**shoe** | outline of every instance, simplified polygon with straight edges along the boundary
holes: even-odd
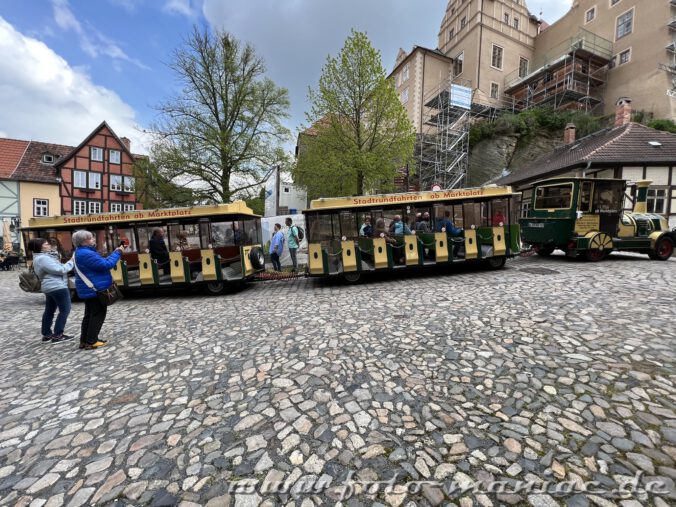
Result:
[[[44,343],[52,341],[52,339],[54,335],[51,335],[45,336],[43,334],[42,338],[42,342]]]
[[[98,341],[96,343],[92,344],[85,344],[83,348],[86,350],[92,350],[106,345],[106,342]]]
[[[73,339],[73,336],[62,334],[58,335],[54,335],[51,339],[51,343],[59,343]]]

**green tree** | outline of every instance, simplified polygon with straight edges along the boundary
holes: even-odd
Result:
[[[191,187],[199,200],[206,202],[227,202],[258,188],[271,168],[284,157],[283,144],[289,137],[289,131],[281,123],[288,116],[289,102],[287,89],[278,87],[265,76],[265,64],[250,44],[243,45],[229,33],[195,29],[183,45],[175,51],[170,66],[177,76],[182,88],[180,93],[157,106],[160,117],[154,128],[156,137],[153,148],[154,159],[167,179]]]
[[[148,157],[141,157],[134,162],[133,171],[135,178],[135,191],[139,202],[143,205],[144,209],[148,209],[190,206],[198,203],[198,199],[195,195],[191,188],[171,182]]]
[[[387,79],[385,70],[382,65],[380,52],[375,49],[365,33],[352,30],[338,56],[328,57],[316,90],[311,90],[308,97],[312,107],[306,115],[312,127],[299,136],[299,153],[297,163],[292,172],[295,182],[305,187],[310,197],[363,194],[367,191],[381,191],[391,189],[397,170],[405,165],[412,158],[415,139],[414,129],[399,99],[392,81]]]

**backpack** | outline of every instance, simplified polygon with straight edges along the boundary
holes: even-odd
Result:
[[[40,280],[34,271],[32,267],[27,270],[23,270],[19,275],[19,285],[22,290],[26,292],[41,292],[41,284]]]
[[[303,240],[305,236],[303,228],[296,226],[297,231],[297,235],[299,242]]]

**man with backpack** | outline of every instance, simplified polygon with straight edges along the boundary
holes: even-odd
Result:
[[[289,216],[285,221],[286,226],[289,228],[288,239],[288,247],[293,266],[292,271],[295,272],[297,271],[297,251],[299,247],[301,241],[304,235],[301,229],[294,225],[292,220]]]

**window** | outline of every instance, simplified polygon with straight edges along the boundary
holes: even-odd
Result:
[[[616,65],[616,57],[614,56],[612,56],[608,64],[608,69],[613,69]]]
[[[100,189],[101,187],[101,173],[93,172],[89,172],[89,188],[92,189]]]
[[[134,211],[135,209],[135,204],[124,204],[124,211]]]
[[[121,155],[120,151],[116,150],[109,150],[109,163],[114,164],[120,164],[121,156]]]
[[[455,57],[453,64],[453,72],[454,76],[458,76],[458,75],[462,74],[463,70],[464,52],[461,52],[460,54]]]
[[[402,83],[407,81],[409,78],[409,65],[408,63],[404,66],[403,71]]]
[[[616,4],[620,2],[620,0],[610,0],[610,7],[612,7],[616,5]]]
[[[536,191],[534,206],[535,209],[569,209],[571,206],[573,184],[562,184],[560,185],[553,185],[538,187]]]
[[[91,160],[96,161],[103,161],[103,150],[102,148],[94,147],[90,147],[90,156]]]
[[[409,96],[409,89],[407,88],[401,92],[401,100],[402,104],[406,104],[408,102]]]
[[[110,178],[110,190],[115,191],[122,191],[122,187],[123,177],[120,175],[111,175]]]
[[[527,218],[529,215],[531,207],[531,203],[529,202],[522,202],[521,204],[520,217],[523,218]]]
[[[120,203],[111,203],[110,207],[110,211],[114,213],[118,213],[122,211],[122,204]]]
[[[56,158],[51,154],[45,153],[47,154],[43,154],[42,157],[41,162],[47,164],[52,164]]]
[[[124,191],[127,192],[134,192],[135,188],[135,177],[125,176],[124,179]]]
[[[454,36],[454,28],[451,28],[448,33],[448,40],[450,41]]]
[[[519,20],[518,18],[514,18],[513,21],[513,27],[518,30],[519,28]]]
[[[92,201],[88,202],[88,212],[91,214],[97,213],[101,213],[101,203],[99,202]]]
[[[631,49],[626,49],[628,50],[622,51],[619,55],[619,61],[618,65],[622,65],[628,63],[630,60],[631,53]]]
[[[78,215],[83,215],[87,213],[86,208],[87,202],[85,201],[80,200],[77,200],[73,201],[73,214]]]
[[[529,62],[527,58],[520,57],[519,64],[519,77],[523,78],[524,77],[528,75]]]
[[[586,11],[585,16],[585,24],[590,22],[595,19],[596,9],[596,7],[593,7]]]
[[[509,15],[508,13],[504,13],[504,23],[509,24]]]
[[[33,202],[34,206],[33,215],[35,217],[46,217],[49,215],[48,210],[48,199],[34,199]]]
[[[591,211],[592,203],[591,199],[592,195],[592,182],[588,181],[584,181],[580,183],[579,197],[578,210],[583,212],[587,212]]]
[[[616,39],[619,39],[631,33],[633,24],[633,9],[617,17]]]
[[[290,188],[288,187],[284,187],[283,191],[285,192],[283,193],[290,193]]]
[[[493,43],[492,50],[492,61],[491,63],[492,67],[502,70],[503,60],[503,48],[494,44]]]
[[[490,93],[490,97],[496,100],[499,96],[499,86],[497,83],[493,82],[491,84]]]
[[[461,19],[460,24],[460,29],[462,30],[466,25],[466,17],[463,16]]]
[[[652,213],[665,213],[666,207],[666,189],[648,189],[647,194],[647,212]]]

